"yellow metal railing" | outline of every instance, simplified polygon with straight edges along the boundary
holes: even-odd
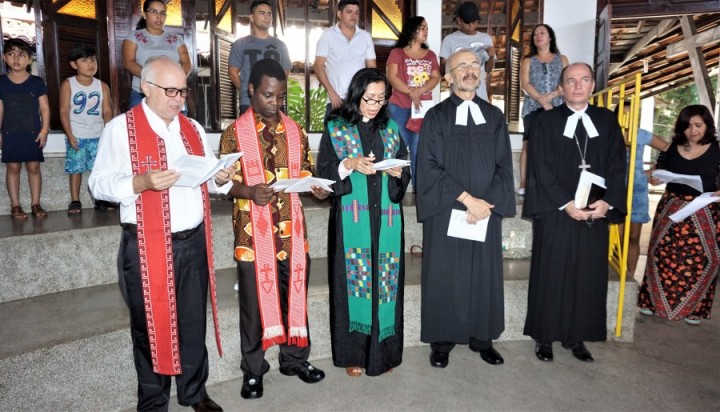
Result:
[[[618,223],[610,225],[609,264],[620,274],[620,282],[615,332],[615,336],[620,336],[622,331],[622,320],[625,292],[625,285],[627,273],[627,255],[629,239],[633,192],[636,153],[637,149],[636,140],[639,123],[641,78],[641,74],[637,74],[617,84],[596,93],[591,98],[591,104],[610,109],[615,103],[619,105],[618,112],[618,120],[625,136],[625,141],[629,148],[629,154],[627,184],[627,213],[621,235]],[[625,110],[628,103],[630,110]]]

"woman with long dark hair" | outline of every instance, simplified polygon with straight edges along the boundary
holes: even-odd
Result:
[[[673,320],[684,319],[686,323],[694,325],[700,324],[701,320],[710,318],[720,263],[720,206],[716,200],[680,222],[671,221],[670,216],[701,195],[699,191],[686,185],[677,183],[667,183],[666,190],[658,204],[653,224],[647,258],[647,264],[639,295],[638,304],[641,313]],[[680,174],[701,176],[703,193],[714,192],[714,196],[720,196],[720,148],[717,141],[715,124],[711,112],[703,105],[690,105],[681,111],[676,122],[672,142],[669,148],[658,156],[657,168]],[[655,178],[651,178],[652,185],[660,182]]]
[[[348,376],[360,376],[364,368],[368,376],[380,375],[400,365],[402,360],[403,338],[404,231],[401,202],[410,178],[407,168],[394,167],[383,171],[375,170],[374,162],[407,157],[407,150],[398,132],[397,124],[389,118],[386,107],[389,91],[387,78],[374,67],[359,70],[352,79],[344,105],[330,114],[320,145],[316,173],[320,177],[334,180],[328,239],[328,273],[330,292],[330,316],[333,362],[336,367],[345,367]]]
[[[167,16],[167,8],[165,2],[161,0],[144,0],[142,7],[142,16],[135,28],[122,43],[122,55],[123,67],[132,74],[132,88],[129,101],[129,108],[136,106],[145,97],[140,88],[140,78],[142,69],[147,59],[153,56],[164,55],[177,62],[181,65],[187,76],[192,69],[192,63],[182,35],[175,31],[165,29],[165,23]]]
[[[559,52],[554,31],[548,24],[538,24],[533,30],[531,35],[530,50],[526,57],[522,59],[520,78],[521,86],[525,93],[522,114],[524,130],[523,139],[523,145],[520,162],[520,170],[521,180],[518,194],[524,195],[527,158],[528,136],[532,121],[537,114],[545,110],[549,110],[563,103],[562,94],[559,87],[563,68],[568,65],[568,58]]]
[[[402,31],[395,46],[391,51],[386,64],[386,72],[388,80],[393,90],[388,107],[389,115],[397,123],[400,133],[410,152],[413,188],[416,186],[416,179],[415,166],[419,136],[419,130],[409,130],[406,125],[411,117],[412,108],[420,109],[421,100],[432,100],[432,89],[437,85],[441,78],[437,55],[429,49],[427,44],[428,26],[423,16],[415,16],[407,20],[403,25]]]

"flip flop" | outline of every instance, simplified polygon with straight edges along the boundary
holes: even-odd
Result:
[[[346,370],[347,375],[351,377],[358,377],[362,375],[362,368],[360,367],[347,367]]]

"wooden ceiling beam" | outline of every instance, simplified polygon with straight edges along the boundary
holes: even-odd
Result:
[[[671,18],[662,20],[641,39],[637,41],[634,45],[624,56],[620,63],[611,63],[609,73],[611,74],[620,68],[628,61],[635,57],[649,44],[673,29],[677,21],[675,18]]]
[[[638,1],[634,3],[612,3],[612,19],[630,19],[671,16],[712,13],[716,13],[720,12],[720,0],[709,1],[681,2],[673,0],[657,0],[652,2],[644,1]]]

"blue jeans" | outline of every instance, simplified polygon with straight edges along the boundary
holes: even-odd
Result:
[[[417,151],[419,140],[419,134],[409,131],[405,126],[411,115],[411,108],[403,108],[392,103],[389,103],[388,108],[390,117],[397,123],[400,134],[404,141],[410,153],[412,181],[413,188],[416,188],[416,169]]]

